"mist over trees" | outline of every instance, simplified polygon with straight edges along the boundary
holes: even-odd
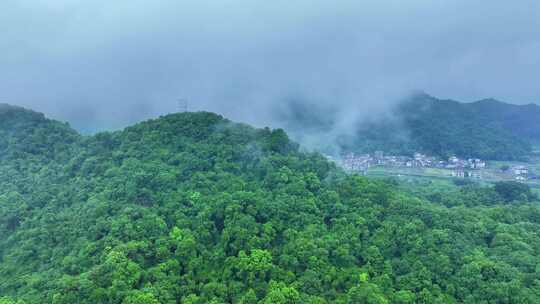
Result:
[[[443,188],[429,184],[412,186],[393,180],[380,180],[346,175],[317,153],[302,153],[282,130],[260,129],[231,122],[213,113],[179,113],[140,123],[117,132],[80,136],[66,125],[46,119],[41,114],[3,105],[0,118],[12,120],[1,128],[3,141],[10,143],[26,140],[24,144],[2,145],[0,189],[0,294],[9,298],[0,298],[0,303],[138,303],[511,303],[536,303],[540,296],[539,249],[540,209],[528,189],[517,188],[510,184],[485,187],[470,185]]]
[[[466,158],[477,158],[495,160],[526,160],[530,154],[532,145],[540,142],[540,107],[536,105],[517,106],[492,100],[484,100],[472,103],[462,103],[450,100],[441,100],[423,93],[416,93],[405,98],[383,113],[369,111],[356,113],[351,109],[339,109],[313,105],[306,101],[291,102],[291,106],[276,116],[281,117],[283,126],[290,131],[291,135],[305,146],[335,156],[346,152],[365,153],[372,153],[379,150],[393,155],[412,155],[417,152],[444,158],[455,155]]]
[[[500,304],[540,303],[540,213],[538,179],[540,149],[540,89],[540,0],[503,1],[265,0],[119,0],[7,0],[0,3],[0,304]],[[363,168],[377,163],[376,177],[360,176],[337,167]],[[460,157],[457,162],[439,161],[452,156]],[[346,162],[332,162],[347,153]],[[490,183],[491,177],[505,181]],[[360,154],[379,152],[373,157]]]

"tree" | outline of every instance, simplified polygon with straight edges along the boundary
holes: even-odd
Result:
[[[160,303],[154,296],[154,295],[140,291],[135,291],[130,295],[125,298],[122,303],[123,304],[160,304]]]
[[[269,287],[269,291],[265,297],[262,301],[263,304],[295,304],[300,303],[300,295],[296,289],[292,288],[281,282],[271,281]]]
[[[494,187],[495,191],[507,202],[519,201],[524,202],[530,201],[536,198],[535,197],[530,188],[527,184],[517,182],[509,181],[502,181],[496,183]]]

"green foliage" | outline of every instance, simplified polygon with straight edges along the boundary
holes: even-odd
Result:
[[[532,137],[522,135],[523,131],[506,122],[508,117],[494,116],[490,105],[468,104],[447,100],[439,100],[426,95],[417,95],[397,106],[395,110],[396,119],[382,120],[377,122],[360,125],[355,139],[345,138],[342,144],[345,149],[363,152],[372,152],[376,150],[381,150],[397,154],[412,154],[417,151],[445,158],[454,155],[487,159],[511,160],[524,159],[530,154]],[[540,119],[540,107],[536,116]],[[526,112],[515,115],[526,116]],[[533,140],[540,141],[540,135]]]
[[[300,303],[300,295],[298,291],[292,287],[288,287],[283,283],[277,283],[272,281],[269,285],[268,292],[266,296],[261,303],[264,304],[295,304]]]
[[[14,162],[18,162],[22,166],[27,166],[31,160],[38,160],[42,163],[52,160],[65,160],[70,157],[70,152],[71,144],[76,143],[81,137],[66,124],[46,119],[43,114],[4,104],[0,104],[0,159],[8,159]],[[24,159],[25,163],[21,163]]]
[[[298,139],[330,154],[340,151],[348,151],[360,153],[372,153],[378,150],[384,151],[388,154],[401,155],[413,155],[416,151],[443,158],[455,155],[465,158],[475,158],[499,160],[519,160],[528,158],[532,150],[532,144],[540,142],[540,107],[536,105],[519,106],[493,101],[481,101],[473,103],[461,103],[450,100],[440,100],[425,94],[416,94],[396,105],[388,116],[382,116],[369,120],[363,120],[355,124],[349,124],[343,133],[342,115],[334,109],[325,108],[293,102],[283,119],[287,129]],[[336,129],[339,136],[335,139]]]
[[[150,293],[146,293],[139,291],[134,291],[133,293],[125,298],[122,303],[125,304],[160,304],[160,302],[156,299],[154,295]]]
[[[522,190],[509,201],[494,187],[471,185],[436,187],[432,185],[411,186],[397,182],[347,176],[318,154],[301,153],[282,130],[255,129],[245,125],[232,123],[213,113],[182,113],[140,123],[122,131],[83,137],[66,128],[66,136],[55,137],[58,123],[45,120],[26,131],[20,128],[18,138],[41,127],[46,138],[32,140],[55,144],[57,152],[32,154],[19,144],[4,146],[8,157],[0,159],[0,294],[11,297],[0,299],[1,304],[16,303],[12,299],[33,303],[115,303],[119,304],[190,303],[318,303],[535,303],[540,301],[540,208]],[[1,126],[2,133],[14,133],[10,124]],[[21,115],[19,125],[26,125],[26,116]],[[38,145],[43,152],[51,147]]]
[[[6,297],[1,297],[0,300],[0,304],[24,304],[24,302],[20,301],[15,301]]]
[[[517,182],[511,181],[502,181],[496,183],[494,189],[506,202],[519,201],[523,202],[530,201],[536,199],[535,195],[532,192],[529,186],[525,184]]]

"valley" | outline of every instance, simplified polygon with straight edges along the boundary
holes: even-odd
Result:
[[[485,161],[478,159],[461,159],[457,157],[451,157],[446,161],[436,157],[415,153],[414,157],[386,155],[381,150],[372,154],[356,155],[352,153],[346,153],[341,159],[336,159],[330,156],[326,156],[329,160],[334,162],[348,172],[368,176],[407,178],[422,178],[445,179],[449,180],[464,179],[469,182],[488,183],[493,183],[501,181],[515,181],[527,184],[531,187],[540,189],[540,176],[535,172],[540,172],[540,158],[534,155],[530,156],[526,162],[512,161]]]

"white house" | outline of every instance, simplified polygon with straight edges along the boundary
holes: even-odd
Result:
[[[515,177],[515,180],[518,181],[525,181],[526,179],[526,177],[521,175],[519,175]]]
[[[513,171],[515,175],[527,175],[529,172],[528,168],[524,166],[520,165],[513,168]]]

